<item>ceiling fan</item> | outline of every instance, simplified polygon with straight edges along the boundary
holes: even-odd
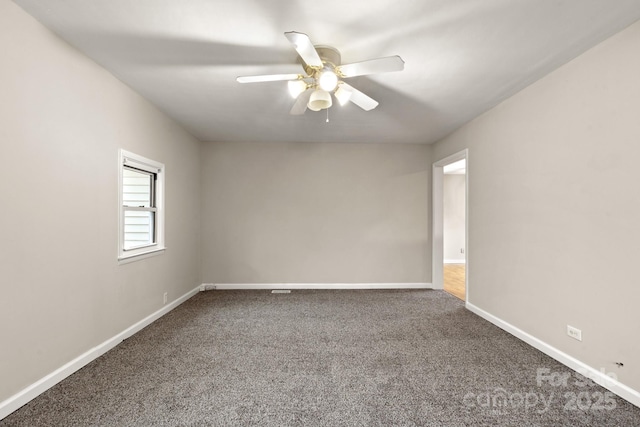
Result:
[[[290,93],[296,100],[290,112],[293,116],[303,114],[307,108],[314,111],[330,108],[332,104],[332,93],[341,105],[350,101],[366,111],[371,110],[378,106],[378,102],[346,83],[341,79],[384,72],[399,71],[404,70],[404,61],[397,55],[342,65],[340,52],[333,47],[321,45],[314,46],[306,34],[292,31],[284,33],[287,38],[292,44],[300,57],[305,74],[279,74],[236,77],[239,83],[248,83],[282,81],[288,81],[288,88]]]

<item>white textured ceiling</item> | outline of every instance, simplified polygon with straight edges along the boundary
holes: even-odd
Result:
[[[287,0],[14,0],[18,5],[178,121],[196,137],[204,141],[305,141],[432,143],[604,39],[640,19],[640,0],[324,0],[319,2]],[[348,83],[380,102],[377,108],[367,113],[350,103],[343,108],[336,103],[329,111],[330,122],[326,124],[326,112],[308,112],[301,116],[288,115],[293,102],[286,91],[286,82],[239,84],[234,79],[240,75],[300,72],[296,53],[284,36],[285,31],[305,32],[315,44],[331,45],[341,51],[343,64],[398,54],[405,60],[405,71],[349,79]]]

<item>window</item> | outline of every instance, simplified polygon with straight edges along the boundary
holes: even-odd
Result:
[[[119,251],[118,260],[123,261],[164,252],[164,218],[163,201],[164,179],[164,165],[160,163],[121,149],[120,155],[119,194]]]

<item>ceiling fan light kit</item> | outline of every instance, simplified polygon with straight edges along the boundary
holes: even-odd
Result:
[[[315,111],[330,108],[333,104],[331,94],[335,96],[341,106],[350,101],[366,111],[370,111],[377,106],[378,102],[344,82],[340,79],[377,73],[404,70],[404,61],[398,56],[393,56],[369,60],[357,63],[341,65],[341,56],[338,50],[329,46],[314,46],[306,34],[295,32],[288,32],[284,34],[292,44],[300,57],[303,68],[306,74],[283,74],[248,76],[242,76],[237,78],[238,83],[248,83],[282,81],[288,81],[288,88],[290,95],[296,100],[289,114],[296,115],[302,114],[308,109]]]

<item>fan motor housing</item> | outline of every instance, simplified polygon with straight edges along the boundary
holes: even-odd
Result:
[[[341,56],[339,51],[335,48],[330,46],[322,45],[314,45],[315,48],[320,58],[324,64],[329,64],[333,69],[341,64]],[[316,69],[310,66],[301,59],[300,60],[306,73],[311,76],[316,72]]]

